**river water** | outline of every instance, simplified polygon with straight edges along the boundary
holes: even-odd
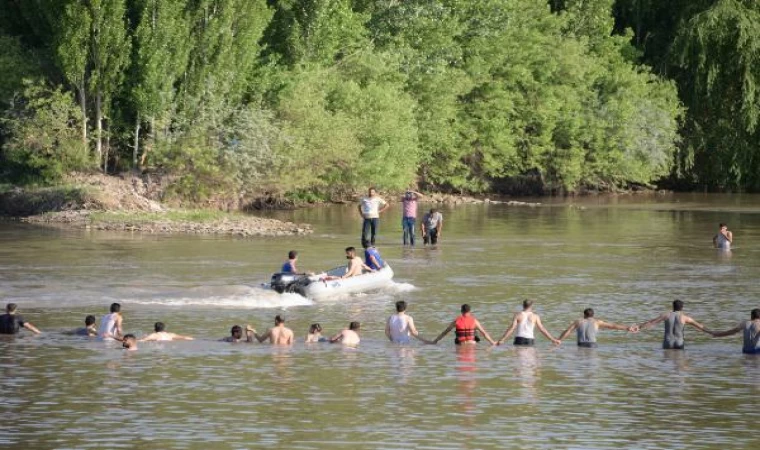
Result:
[[[712,329],[729,329],[760,305],[760,196],[691,195],[629,196],[547,201],[535,208],[500,205],[474,205],[443,208],[445,227],[439,247],[406,249],[400,245],[400,209],[394,206],[382,219],[378,247],[396,272],[396,284],[381,292],[315,302],[293,295],[278,296],[258,287],[284,261],[287,250],[299,249],[301,269],[325,269],[344,263],[343,247],[357,244],[360,222],[353,204],[275,214],[280,217],[314,224],[315,234],[309,237],[256,239],[104,233],[41,228],[0,222],[0,292],[3,302],[17,302],[24,317],[46,333],[0,340],[0,447],[7,448],[418,448],[422,449],[507,448],[662,448],[759,448],[757,415],[760,390],[760,357],[742,356],[740,337],[716,339],[689,329],[686,351],[661,350],[662,326],[638,334],[602,331],[598,350],[578,349],[570,338],[557,348],[538,335],[536,348],[516,349],[510,345],[457,349],[451,335],[436,346],[395,346],[384,341],[384,322],[398,299],[405,299],[422,335],[434,339],[468,302],[487,330],[498,339],[524,297],[533,297],[546,326],[556,336],[589,305],[599,318],[628,324],[643,321],[668,310],[673,299],[684,299],[687,313]],[[165,321],[169,330],[196,336],[193,342],[141,343],[138,352],[123,352],[114,345],[68,336],[62,332],[80,326],[86,313],[100,317],[114,300],[123,304],[125,331],[147,334],[156,320]],[[218,343],[235,323],[265,329],[276,314],[283,314],[300,342],[291,348]],[[355,320],[363,322],[362,342],[357,350],[335,345],[301,343],[310,322],[320,322],[327,335]],[[710,248],[718,222],[727,222],[735,237],[735,251],[725,255]]]

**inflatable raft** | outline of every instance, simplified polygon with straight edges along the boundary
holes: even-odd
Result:
[[[325,280],[329,276],[343,276],[346,270],[345,266],[338,267],[324,273],[311,276],[286,273],[274,273],[269,287],[280,293],[288,292],[296,293],[311,299],[320,299],[335,296],[367,292],[384,288],[391,283],[394,273],[391,267],[387,265],[380,270],[373,272],[366,272],[361,275],[344,279]]]

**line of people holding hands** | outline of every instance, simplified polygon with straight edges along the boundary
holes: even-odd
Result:
[[[498,340],[494,340],[472,313],[470,305],[461,305],[461,313],[435,339],[429,340],[422,337],[415,325],[412,317],[406,313],[407,305],[405,301],[395,302],[396,312],[387,319],[384,333],[391,342],[399,344],[408,344],[413,337],[427,344],[436,344],[454,330],[456,345],[471,345],[480,341],[481,337],[493,345],[501,345],[514,334],[513,344],[517,346],[535,346],[534,333],[536,329],[554,344],[559,344],[575,331],[578,347],[592,348],[597,346],[597,334],[601,329],[617,330],[635,333],[659,323],[664,322],[663,349],[685,349],[685,329],[687,325],[717,338],[742,333],[743,339],[742,351],[746,354],[760,354],[760,307],[750,311],[750,318],[725,331],[712,331],[683,312],[684,303],[680,300],[673,301],[673,309],[645,322],[628,326],[597,319],[592,308],[586,308],[583,312],[583,317],[575,320],[556,338],[545,328],[539,315],[533,311],[533,301],[528,299],[523,302],[523,309],[514,315],[510,325]],[[85,320],[85,327],[72,332],[78,335],[121,341],[124,349],[136,350],[138,340],[134,334],[123,334],[121,308],[120,303],[113,303],[110,307],[110,312],[102,317],[100,326],[96,328],[94,316],[88,315]],[[226,342],[268,342],[275,345],[292,345],[296,341],[293,331],[285,326],[285,319],[280,315],[276,315],[273,327],[260,335],[250,324],[244,328],[236,324],[231,328],[230,335],[222,340]],[[330,342],[353,346],[359,345],[361,324],[354,321],[345,329],[329,338],[321,337],[322,327],[317,323],[311,324],[305,343]],[[11,303],[6,306],[6,314],[0,315],[0,334],[18,334],[23,327],[35,333],[41,332],[17,313],[17,306]],[[152,333],[143,337],[138,341],[157,341],[192,340],[192,337],[168,332],[163,322],[156,322]]]

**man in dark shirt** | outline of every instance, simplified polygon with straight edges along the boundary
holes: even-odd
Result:
[[[16,314],[17,306],[15,303],[9,303],[6,307],[6,314],[0,315],[0,334],[18,334],[22,327],[27,329],[37,334],[41,333],[35,326],[28,322],[25,322],[22,316]]]

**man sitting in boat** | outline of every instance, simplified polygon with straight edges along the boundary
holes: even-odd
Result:
[[[373,270],[380,270],[385,266],[385,262],[384,262],[375,246],[370,244],[364,243],[365,255],[365,264]]]
[[[356,249],[353,247],[348,247],[345,249],[346,257],[349,261],[347,265],[346,271],[343,276],[326,276],[323,280],[327,281],[339,279],[344,279],[364,274],[364,270],[375,272],[372,268],[365,264],[360,257],[356,256]]]

